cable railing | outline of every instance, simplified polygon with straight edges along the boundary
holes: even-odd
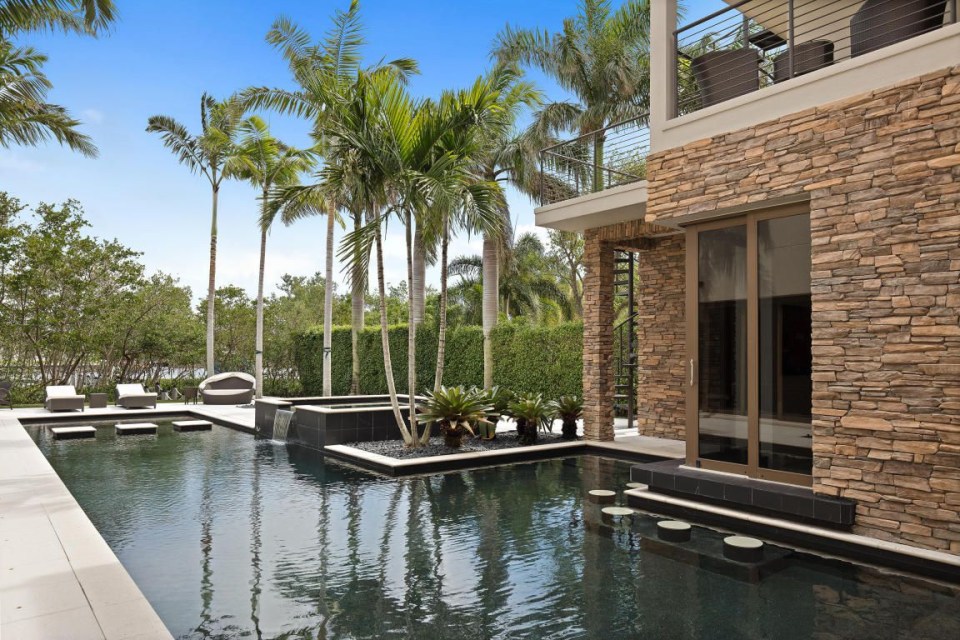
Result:
[[[554,203],[641,180],[646,177],[646,160],[650,147],[650,137],[647,114],[638,116],[545,148],[540,153],[540,201],[542,205]]]
[[[956,22],[958,0],[743,0],[674,31],[677,74],[676,116],[690,113],[906,40]],[[945,67],[954,61],[944,61]]]

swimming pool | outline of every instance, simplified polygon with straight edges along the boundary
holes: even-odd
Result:
[[[629,464],[586,456],[400,480],[384,479],[323,459],[313,452],[279,446],[218,426],[205,433],[177,433],[163,423],[158,435],[115,437],[110,428],[100,429],[95,441],[53,441],[42,427],[26,427],[175,637],[190,638],[704,638],[909,638],[916,640],[960,637],[960,595],[953,587],[794,552],[752,578],[705,553],[661,546],[649,534],[654,518],[640,514],[622,522],[601,519],[598,506],[585,499],[587,489],[622,488],[628,479]],[[698,528],[698,549],[709,549],[722,534]]]

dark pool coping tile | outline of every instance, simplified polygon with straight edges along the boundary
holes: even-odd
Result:
[[[714,526],[811,551],[840,557],[847,560],[883,567],[960,585],[960,556],[863,536],[848,532],[741,510],[735,508],[709,504],[686,498],[657,493],[649,490],[627,490],[625,494],[628,506],[647,512],[684,519],[708,526]]]

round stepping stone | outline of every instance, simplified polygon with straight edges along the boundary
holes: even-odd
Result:
[[[690,540],[691,534],[691,525],[685,522],[670,520],[664,520],[657,523],[657,527],[658,537],[664,541],[675,542],[686,542]]]
[[[724,557],[734,561],[751,563],[760,562],[763,558],[763,549],[764,543],[760,540],[754,538],[743,536],[735,535],[724,538]]]
[[[594,501],[600,504],[612,504],[614,501],[616,496],[616,492],[608,490],[591,490],[587,493]]]
[[[647,484],[636,482],[630,482],[626,484],[627,488],[638,490],[646,490],[649,488]]]
[[[631,515],[635,512],[633,509],[625,507],[613,506],[604,507],[601,511],[605,514],[612,516],[617,516],[619,517]]]

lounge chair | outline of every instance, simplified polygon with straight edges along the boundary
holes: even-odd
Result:
[[[46,387],[46,396],[44,405],[47,411],[55,411],[84,410],[85,400],[85,396],[77,394],[73,385],[57,385]]]
[[[117,384],[117,405],[128,409],[143,408],[155,408],[157,404],[157,394],[146,392],[141,384]]]
[[[203,381],[200,386],[200,393],[204,404],[219,405],[225,405],[248,404],[252,402],[254,394],[255,378],[248,374],[237,372],[228,372],[212,376]]]

